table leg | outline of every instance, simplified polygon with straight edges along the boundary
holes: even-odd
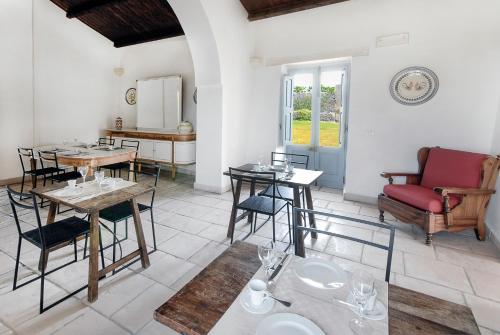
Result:
[[[128,179],[131,181],[135,181],[134,177],[135,165],[134,161],[130,161],[129,174]]]
[[[89,238],[90,242],[89,249],[89,261],[88,284],[88,301],[92,303],[97,300],[98,296],[99,264],[99,223],[99,216],[98,212],[90,213],[90,229]]]
[[[255,195],[255,191],[256,187],[255,182],[252,178],[252,181],[250,187],[250,197]],[[252,212],[250,212],[248,216],[248,220],[247,221],[251,226],[250,225],[252,231],[252,224],[254,217],[255,214]]]
[[[296,255],[303,257],[305,257],[304,240],[303,231],[301,230],[296,230],[298,231],[294,231],[295,236],[295,240],[296,246],[295,245]],[[294,208],[298,203],[300,207],[300,191],[299,186],[295,186],[293,187],[294,193]],[[301,226],[303,225],[301,213],[297,212],[296,216],[292,219],[294,219],[297,226]]]
[[[94,167],[93,167],[90,165],[88,166],[87,177],[92,177],[94,174]]]
[[[230,218],[228,226],[227,237],[230,238],[233,234],[236,219],[237,213],[236,205],[238,204],[240,197],[242,182],[241,180],[238,180],[237,183],[234,196],[232,209]]]
[[[137,202],[135,198],[130,200],[130,205],[132,209],[133,216],[136,233],[138,245],[140,253],[141,261],[143,268],[149,268],[150,264],[149,258],[146,245],[143,231],[142,226],[140,214],[138,207]]]
[[[30,161],[30,165],[31,171],[36,171],[37,167],[37,160],[33,158],[31,158]],[[37,176],[34,174],[32,174],[31,177],[32,184],[32,188],[35,189],[37,185]]]
[[[47,219],[46,224],[51,224],[55,221],[55,217],[57,212],[57,203],[51,201],[50,205]],[[39,264],[38,267],[39,271],[42,271],[42,266],[46,267],[48,259],[49,252],[48,250],[44,252],[40,252]]]
[[[314,209],[310,186],[306,186],[304,192],[305,192],[307,209],[311,210],[315,210]],[[315,214],[313,213],[309,213],[309,224],[311,228],[316,228],[315,221]],[[311,236],[312,238],[317,239],[317,233],[312,231]]]

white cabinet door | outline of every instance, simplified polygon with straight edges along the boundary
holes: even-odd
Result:
[[[172,142],[170,141],[156,141],[154,142],[155,150],[155,154],[154,159],[158,161],[171,162],[172,158]]]
[[[154,141],[142,140],[140,141],[139,152],[139,157],[145,159],[149,159],[153,160],[154,158]]]
[[[190,164],[195,162],[196,158],[195,159],[196,153],[196,144],[195,140],[190,142],[176,142],[175,145],[175,163],[180,164]]]
[[[137,83],[137,127],[148,128],[164,128],[164,115],[163,100],[164,90],[163,79],[150,79],[148,80],[139,80]]]

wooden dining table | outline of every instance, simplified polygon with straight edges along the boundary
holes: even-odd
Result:
[[[107,191],[101,191],[94,196],[91,194],[78,199],[59,196],[54,191],[64,188],[66,185],[61,183],[33,189],[31,192],[37,196],[50,202],[49,211],[46,224],[51,224],[54,222],[58,205],[63,205],[73,209],[78,213],[88,214],[90,218],[89,247],[88,294],[88,302],[95,302],[98,298],[98,281],[108,273],[123,265],[128,263],[139,257],[143,268],[148,268],[150,263],[143,232],[142,224],[136,198],[146,193],[154,191],[154,187],[127,181],[122,181],[126,187],[119,188],[119,183],[115,190]],[[100,232],[99,211],[123,202],[129,202],[132,209],[134,223],[137,239],[138,249],[123,257],[119,260],[111,264],[99,269],[99,240]],[[87,182],[85,187],[90,187],[92,182]],[[49,252],[59,248],[59,245],[49,250]],[[49,257],[47,254],[40,257]]]
[[[261,266],[257,253],[257,246],[245,242],[237,241],[211,263],[179,291],[154,312],[154,319],[177,332],[186,335],[205,335],[211,332],[233,304],[250,279],[254,276]],[[388,284],[388,331],[390,335],[431,334],[470,334],[479,335],[480,331],[469,307],[456,304],[394,285]]]
[[[88,176],[92,176],[95,169],[102,166],[124,162],[132,162],[130,170],[133,170],[133,163],[138,152],[133,148],[114,148],[112,150],[107,146],[90,146],[76,143],[78,144],[66,144],[44,145],[33,148],[34,152],[43,151],[51,151],[56,152],[57,156],[58,164],[77,168],[83,166],[88,166]],[[36,155],[30,159],[31,170],[33,171],[38,168],[38,159]],[[32,175],[32,187],[37,188],[37,177]]]
[[[306,169],[294,168],[292,173],[286,178],[277,180],[277,184],[291,187],[293,190],[293,206],[298,208],[302,206],[307,209],[314,210],[311,188],[318,179],[323,173],[323,171],[307,170]],[[233,206],[228,225],[227,237],[231,238],[235,224],[246,217],[248,217],[248,223],[250,224],[253,218],[252,214],[244,212],[238,217],[236,207]],[[239,179],[236,184],[233,202],[239,203],[243,183]],[[238,170],[253,171],[257,171],[257,164],[246,164],[237,168]],[[312,228],[316,228],[315,221],[315,217],[314,213],[309,213],[309,222]],[[250,196],[255,195],[256,189],[256,182],[250,182]],[[304,250],[304,244],[303,239],[297,239],[297,250]],[[302,188],[305,194],[305,204],[301,205],[301,201],[300,197]],[[303,217],[299,216],[296,219],[298,225],[303,225],[302,218]],[[267,172],[271,170],[265,168],[258,171],[262,172]],[[223,175],[230,176],[229,171],[225,171]],[[246,179],[251,178],[251,174],[245,174]],[[311,237],[315,238],[317,237],[316,233],[312,233]],[[262,179],[262,175],[258,177]]]

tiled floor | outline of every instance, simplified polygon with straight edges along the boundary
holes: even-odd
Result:
[[[176,334],[152,319],[154,310],[170,297],[218,255],[228,247],[230,241],[225,237],[232,197],[230,193],[220,195],[192,190],[192,177],[180,175],[175,182],[162,178],[156,195],[155,210],[156,232],[158,251],[151,255],[151,267],[143,271],[137,263],[130,268],[100,282],[99,300],[91,305],[87,303],[85,291],[41,315],[38,314],[39,282],[34,283],[12,292],[12,282],[17,239],[17,234],[4,188],[0,190],[0,334],[79,334],[83,332],[90,334]],[[395,284],[471,307],[484,334],[500,334],[500,254],[491,242],[478,242],[471,233],[457,234],[438,233],[431,247],[424,245],[422,232],[412,226],[392,221],[397,226],[391,281]],[[347,269],[363,267],[373,272],[379,278],[383,280],[386,254],[371,247],[358,245],[334,238],[322,237],[315,241],[307,240],[308,253],[334,260]],[[373,206],[345,201],[337,191],[323,188],[314,190],[313,197],[316,208],[376,220],[379,212]],[[84,284],[87,277],[87,261],[72,265],[49,276],[46,288],[46,300],[50,301]],[[388,234],[378,229],[361,229],[341,220],[318,221],[320,227],[378,242],[387,242]],[[21,278],[28,278],[36,273],[38,256],[36,248],[24,242],[21,259],[22,263]],[[49,259],[49,268],[61,263],[71,256],[72,247],[52,253]],[[271,236],[271,227],[267,225],[246,241],[260,244]],[[288,242],[288,230],[284,214],[278,219],[277,236],[284,242]],[[122,244],[124,254],[135,247],[133,225],[129,225],[129,239]],[[152,247],[152,235],[149,215],[143,215],[147,243]],[[34,224],[32,215],[27,214],[20,217],[26,227]],[[248,228],[241,222],[237,227],[236,236],[244,236]],[[112,253],[109,249],[105,252],[109,262]],[[104,240],[110,242],[110,234],[104,233]],[[118,225],[122,235],[124,225]],[[42,213],[45,218],[48,212],[44,209]]]

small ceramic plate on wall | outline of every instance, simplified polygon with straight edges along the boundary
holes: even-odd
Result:
[[[422,104],[432,99],[437,92],[439,87],[439,81],[437,75],[430,69],[423,67],[409,67],[397,73],[392,80],[390,84],[390,91],[393,98],[398,102],[405,105],[417,105]]]
[[[129,88],[126,92],[126,102],[130,105],[135,105],[136,103],[136,89],[134,88]]]

